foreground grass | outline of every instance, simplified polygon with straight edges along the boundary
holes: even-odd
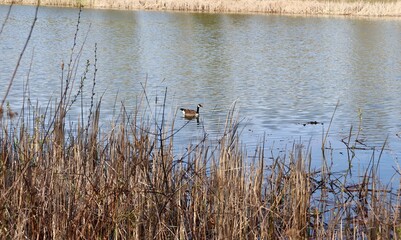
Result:
[[[120,0],[94,0],[90,1],[86,0],[41,0],[40,4],[46,6],[62,6],[77,7],[82,6],[90,8],[125,9],[171,10],[176,11],[213,12],[248,13],[288,14],[315,15],[335,15],[368,16],[380,16],[397,17],[401,16],[401,1],[357,1],[353,0],[345,1],[289,0],[224,0],[220,1],[200,0],[195,1],[177,0],[134,0],[130,1]],[[39,2],[36,0],[0,0],[0,4],[13,4],[11,3],[22,4],[35,5]]]
[[[297,145],[282,156],[265,156],[263,145],[258,148],[253,161],[249,162],[239,144],[238,125],[231,111],[227,117],[226,128],[217,145],[209,144],[207,137],[189,146],[186,152],[173,156],[174,142],[174,126],[168,127],[161,123],[151,124],[142,118],[141,107],[129,115],[121,107],[120,120],[111,124],[108,131],[102,132],[99,126],[100,104],[94,106],[86,124],[67,124],[65,120],[67,111],[66,103],[61,100],[55,110],[41,112],[37,109],[17,115],[10,109],[2,111],[0,143],[0,235],[5,239],[206,239],[399,239],[401,228],[399,191],[382,186],[376,175],[377,165],[373,162],[356,183],[350,178],[351,168],[342,173],[333,173],[324,157],[320,169],[311,169],[311,160],[307,152]]]

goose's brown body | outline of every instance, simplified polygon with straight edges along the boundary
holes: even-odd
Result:
[[[189,118],[194,118],[199,116],[199,108],[202,107],[204,107],[200,104],[197,105],[197,109],[196,111],[191,109],[187,109],[181,108],[180,109],[182,112],[184,116],[184,117]]]

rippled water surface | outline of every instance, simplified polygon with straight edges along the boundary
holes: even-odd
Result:
[[[106,121],[112,119],[113,111],[118,110],[122,101],[130,112],[138,101],[139,94],[146,90],[153,114],[160,110],[167,89],[166,114],[170,120],[180,107],[195,108],[196,104],[202,103],[200,122],[192,121],[179,132],[175,138],[180,152],[192,141],[196,143],[206,132],[210,138],[218,136],[222,131],[226,115],[234,102],[241,124],[242,137],[241,141],[247,146],[248,154],[252,156],[252,150],[265,136],[267,149],[278,151],[292,148],[293,143],[311,144],[314,157],[319,160],[323,131],[327,131],[337,103],[339,102],[329,133],[328,142],[334,150],[333,162],[341,167],[346,158],[345,145],[340,141],[348,136],[352,126],[352,138],[360,130],[357,147],[380,149],[387,137],[388,141],[382,162],[385,172],[397,166],[401,148],[401,140],[397,135],[401,130],[401,20],[249,15],[180,13],[141,11],[84,10],[81,15],[74,56],[82,49],[76,73],[77,83],[83,77],[87,59],[92,64],[85,83],[85,96],[89,99],[93,77],[93,65],[96,57],[96,99],[102,97],[102,118]],[[22,105],[23,85],[29,86],[27,92],[34,104],[46,105],[50,99],[56,100],[60,93],[61,63],[68,64],[77,26],[78,10],[67,8],[43,8],[39,9],[38,19],[8,99],[12,107],[19,109]],[[34,14],[35,7],[14,6],[0,36],[0,97],[4,96],[5,90],[28,35]],[[358,164],[367,165],[373,150],[364,150],[359,153]],[[0,6],[0,19],[3,23],[8,10],[8,6]],[[178,114],[175,121],[176,128],[183,126],[187,121]],[[78,103],[71,111],[79,115],[81,107]],[[87,98],[83,104],[85,111],[89,108],[90,102]],[[324,124],[302,125],[312,121],[317,121]]]

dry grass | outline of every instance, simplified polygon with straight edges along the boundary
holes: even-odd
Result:
[[[39,4],[47,6],[68,6],[79,7],[80,5],[91,8],[126,9],[170,10],[179,11],[212,12],[251,13],[288,14],[315,15],[341,15],[364,16],[401,16],[401,1],[356,1],[352,0],[348,1],[292,0],[225,0],[219,1],[197,0],[193,1],[179,0],[116,0],[112,1],[100,0],[41,0]],[[36,5],[38,0],[1,0],[0,4],[12,4],[10,3]]]
[[[118,119],[107,128],[99,126],[101,102],[95,104],[92,96],[90,112],[75,124],[65,123],[73,90],[69,86],[75,79],[67,77],[59,102],[51,109],[28,108],[17,115],[6,114],[1,117],[0,154],[0,235],[5,239],[23,238],[34,239],[396,239],[400,238],[400,191],[382,185],[376,176],[379,159],[371,158],[371,164],[359,178],[351,178],[351,168],[339,173],[333,173],[328,160],[322,158],[321,169],[312,169],[310,154],[300,145],[295,144],[292,149],[280,156],[265,156],[264,145],[259,146],[251,162],[240,144],[238,132],[239,122],[231,110],[228,115],[225,130],[217,144],[210,144],[206,134],[204,138],[188,146],[187,152],[173,156],[174,142],[174,120],[169,126],[165,124],[164,116],[155,117],[156,122],[151,123],[142,110],[147,103],[145,99],[140,101],[134,112],[128,115],[123,104]],[[96,60],[93,66],[87,67],[85,74],[96,70]],[[13,112],[8,104],[7,113]]]
[[[377,163],[373,162],[356,183],[350,178],[350,171],[334,174],[324,158],[321,169],[312,169],[310,156],[302,146],[296,145],[286,155],[266,157],[262,145],[258,148],[253,161],[249,162],[240,145],[237,132],[238,124],[231,112],[227,118],[227,127],[217,145],[210,145],[206,137],[188,148],[182,155],[173,156],[174,140],[170,137],[173,127],[151,124],[141,119],[140,110],[129,116],[121,107],[121,121],[111,124],[110,130],[102,133],[99,128],[100,106],[98,102],[87,125],[79,123],[74,129],[65,129],[66,106],[60,105],[54,116],[35,110],[33,116],[21,114],[20,118],[3,116],[1,123],[2,130],[0,140],[0,234],[3,238],[54,239],[398,239],[400,235],[400,192],[383,187],[376,175]]]

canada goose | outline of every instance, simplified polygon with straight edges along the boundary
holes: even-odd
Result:
[[[199,108],[202,107],[204,107],[200,104],[197,105],[197,109],[196,111],[191,109],[187,109],[181,108],[180,109],[182,112],[184,116],[184,117],[189,118],[195,118],[199,117]]]

